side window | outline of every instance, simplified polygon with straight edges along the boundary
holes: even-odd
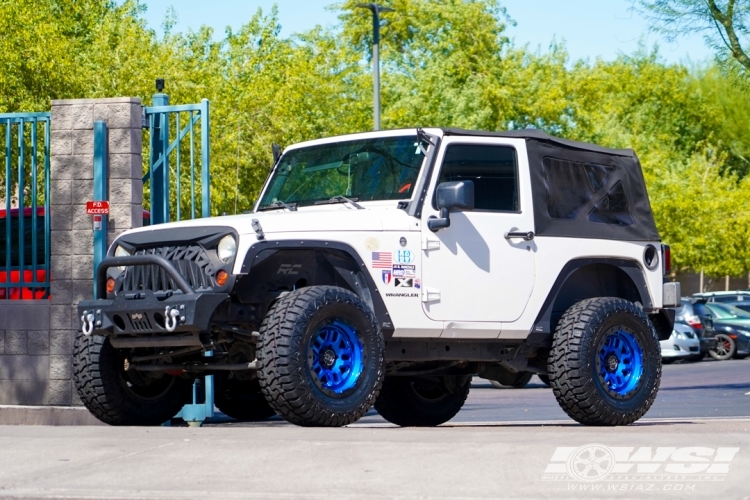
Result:
[[[543,162],[543,170],[547,192],[547,204],[550,217],[560,219],[575,219],[582,207],[593,197],[595,193],[602,189],[613,172],[615,167],[573,161],[550,157],[544,157]],[[597,222],[609,222],[606,213],[606,208],[600,211],[598,206],[596,212],[604,212],[603,216],[599,216]],[[622,203],[620,199],[614,200]]]
[[[474,183],[475,193],[475,210],[481,210],[516,212],[520,210],[519,199],[518,172],[515,149],[509,146],[475,145],[454,144],[448,145],[438,183],[463,180],[469,180]]]
[[[718,295],[713,297],[714,302],[732,302],[736,301],[739,297],[732,295]]]

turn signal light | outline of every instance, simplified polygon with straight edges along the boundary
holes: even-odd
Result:
[[[115,289],[115,280],[111,277],[107,279],[106,284],[106,292],[112,294],[110,293],[114,293]]]
[[[216,281],[219,286],[224,286],[226,283],[228,278],[228,274],[225,270],[220,270],[216,275]]]

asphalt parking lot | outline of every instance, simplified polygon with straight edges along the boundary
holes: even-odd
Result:
[[[51,498],[249,498],[253,499],[456,498],[476,499],[497,498],[750,498],[747,475],[750,457],[750,360],[665,366],[661,390],[654,406],[644,419],[631,426],[615,428],[584,427],[568,419],[557,406],[550,390],[534,379],[526,389],[496,389],[478,378],[465,408],[453,421],[439,428],[407,429],[392,427],[373,413],[351,426],[342,429],[298,428],[278,419],[252,424],[222,421],[199,428],[179,427],[141,428],[0,426],[0,497]]]

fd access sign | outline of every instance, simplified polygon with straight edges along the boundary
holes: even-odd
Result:
[[[86,205],[86,215],[109,215],[109,201],[88,201]]]

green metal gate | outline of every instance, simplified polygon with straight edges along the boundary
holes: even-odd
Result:
[[[0,299],[45,299],[49,297],[50,278],[50,112],[33,113],[10,113],[0,114],[0,137],[4,138],[4,169],[0,171],[0,242]]]
[[[148,190],[149,209],[151,213],[151,225],[177,220],[196,218],[197,212],[202,217],[210,217],[210,187],[209,100],[203,99],[199,104],[169,105],[169,96],[160,92],[164,85],[157,82],[158,93],[153,96],[153,106],[144,108],[144,115],[148,129],[149,155],[149,170],[143,178],[144,188]],[[196,165],[199,158],[200,166]]]

